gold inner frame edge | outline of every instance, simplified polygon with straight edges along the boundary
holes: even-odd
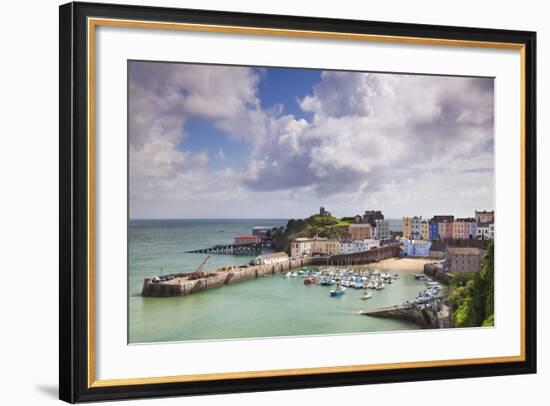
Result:
[[[257,378],[367,371],[388,370],[402,368],[418,368],[513,362],[525,362],[525,213],[525,152],[526,123],[525,70],[526,57],[524,44],[516,43],[442,39],[334,32],[281,29],[219,25],[177,23],[101,18],[87,18],[87,36],[88,124],[88,278],[88,387],[92,388],[135,385],[252,378]],[[94,333],[95,319],[94,310],[95,294],[94,263],[95,219],[95,40],[95,30],[97,26],[123,27],[202,32],[229,33],[237,34],[365,41],[426,45],[471,47],[520,50],[520,111],[520,175],[521,209],[520,252],[521,261],[520,278],[520,354],[515,356],[491,357],[463,359],[407,362],[324,367],[217,373],[99,380],[95,380],[95,337]]]

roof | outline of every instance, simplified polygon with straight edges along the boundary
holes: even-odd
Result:
[[[256,236],[236,236],[233,238],[238,239],[257,239],[260,237]]]
[[[353,224],[349,224],[351,225],[348,227],[355,228],[360,228],[369,227],[369,228],[372,226],[368,223],[357,223]]]
[[[274,253],[266,254],[258,256],[257,259],[278,258],[276,257],[288,257],[288,254],[285,252],[276,252]]]
[[[481,254],[481,250],[479,248],[467,247],[449,247],[448,250],[448,254],[451,255],[479,255]]]

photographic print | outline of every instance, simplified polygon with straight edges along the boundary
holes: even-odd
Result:
[[[494,78],[271,67],[232,66],[131,60],[128,64],[128,120],[129,218],[128,222],[129,338],[130,344],[195,340],[212,340],[494,326]]]

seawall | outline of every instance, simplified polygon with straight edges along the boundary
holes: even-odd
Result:
[[[438,309],[430,305],[410,306],[400,306],[396,305],[392,307],[387,307],[370,310],[364,310],[360,312],[360,314],[373,317],[390,318],[411,321],[427,329],[443,328],[447,328],[451,327],[449,313],[449,309],[447,305],[443,303],[446,298],[441,298],[442,306]]]
[[[329,257],[315,257],[311,258],[294,259],[284,263],[269,265],[253,265],[240,268],[236,267],[226,270],[219,268],[210,272],[208,277],[203,277],[198,279],[190,280],[187,275],[177,276],[169,281],[155,282],[150,278],[145,278],[142,289],[142,296],[157,297],[184,296],[206,290],[257,278],[287,271],[293,268],[299,268],[311,265],[326,265]]]

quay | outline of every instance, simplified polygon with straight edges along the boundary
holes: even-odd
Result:
[[[301,268],[305,266],[354,265],[365,264],[378,261],[399,255],[399,246],[387,246],[367,251],[369,252],[332,256],[319,256],[299,258],[292,258],[287,261],[273,264],[246,265],[230,267],[221,267],[195,276],[191,273],[166,275],[161,278],[155,277],[145,279],[142,288],[142,296],[149,297],[159,297],[186,296],[198,292],[231,284],[287,271],[294,268]]]
[[[363,310],[359,314],[373,317],[390,318],[402,320],[409,320],[427,329],[446,328],[452,327],[451,322],[449,306],[445,303],[447,298],[445,297],[435,298],[439,301],[440,306],[430,304],[426,305],[399,305],[391,306],[369,310]]]

